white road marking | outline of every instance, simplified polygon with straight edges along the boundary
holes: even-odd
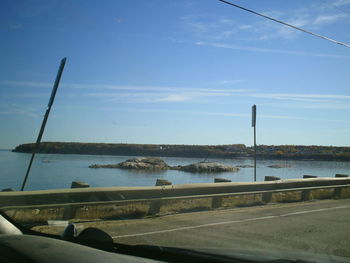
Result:
[[[302,211],[290,213],[279,215],[273,215],[260,217],[252,218],[237,220],[228,221],[212,223],[198,225],[181,227],[170,229],[154,231],[141,233],[122,235],[111,237],[114,239],[118,238],[135,237],[149,235],[165,233],[184,230],[194,229],[206,227],[216,226],[221,225],[238,223],[254,221],[269,219],[281,217],[286,217],[296,215],[304,214],[313,213],[332,210],[350,208],[350,205],[346,206],[342,206],[325,208],[319,209]]]

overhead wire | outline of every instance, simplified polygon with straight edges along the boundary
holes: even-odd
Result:
[[[295,29],[303,32],[320,38],[337,44],[350,48],[350,44],[349,44],[335,40],[313,32],[309,31],[293,25],[287,23],[282,21],[268,16],[254,11],[246,8],[227,1],[225,0],[218,0],[220,1],[227,4],[238,8],[243,10],[254,14],[265,18],[284,25]]]

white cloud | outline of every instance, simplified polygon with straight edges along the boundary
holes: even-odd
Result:
[[[251,116],[251,114],[244,114],[234,113],[216,112],[197,112],[199,113],[211,115],[221,116],[234,117],[241,117],[250,118]],[[296,117],[292,116],[272,115],[259,115],[259,118],[276,119],[291,119],[300,120],[305,118]]]
[[[169,91],[169,90],[142,92],[138,91],[128,92],[123,91],[117,92],[94,92],[85,94],[85,96],[92,97],[103,97],[107,98],[111,100],[118,100],[123,99],[124,102],[163,102],[180,102],[191,101],[205,97],[224,97],[233,96],[242,93],[249,92],[249,90],[239,89],[193,89],[178,88],[175,93],[174,90]]]
[[[336,94],[302,94],[282,93],[253,93],[255,94],[250,94],[250,96],[263,98],[274,99],[282,99],[301,98],[322,99],[350,99],[350,95]]]
[[[18,93],[20,94],[16,94],[12,95],[12,97],[19,98],[41,98],[45,97],[49,98],[50,94],[48,93]],[[9,94],[8,96],[10,96]]]
[[[23,106],[13,104],[11,105],[6,105],[6,107],[5,109],[5,105],[3,105],[3,109],[0,109],[0,115],[21,115],[27,117],[34,118],[38,118],[39,116],[34,109],[33,109],[29,107],[24,108]]]
[[[41,88],[52,87],[53,84],[51,83],[38,82],[28,81],[20,81],[6,80],[2,80],[1,79],[0,84],[5,85],[11,86],[26,87],[37,87]]]
[[[171,94],[159,99],[156,101],[165,102],[182,102],[187,101],[192,99],[191,97],[187,95],[187,96],[183,94]]]
[[[334,23],[347,17],[348,17],[347,15],[343,14],[336,14],[334,15],[320,15],[317,17],[315,19],[313,23],[313,24],[318,25],[329,24]]]
[[[269,103],[260,103],[261,106],[268,107],[282,108],[295,109],[308,109],[329,110],[350,110],[350,104],[348,103],[332,102],[307,102],[307,103],[302,101],[298,102],[299,101],[292,101],[276,103],[271,102]]]
[[[225,80],[221,80],[217,82],[220,84],[235,84],[244,82],[244,80],[238,79],[227,79]]]
[[[318,53],[305,52],[286,50],[271,49],[265,48],[261,48],[246,46],[235,45],[231,44],[221,43],[208,43],[207,45],[219,48],[223,48],[237,50],[241,50],[254,52],[267,53],[273,53],[291,55],[307,56],[320,57],[330,58],[339,59],[350,59],[350,56],[337,55]]]
[[[282,100],[284,103],[273,103],[275,102],[262,103],[262,105],[270,107],[284,108],[315,109],[321,109],[344,110],[350,110],[350,95],[338,94],[302,94],[280,93],[252,93],[247,95],[252,97],[273,100]]]
[[[218,40],[234,41],[238,39],[248,41],[264,41],[278,39],[294,40],[304,33],[300,31],[277,23],[266,19],[259,18],[250,14],[246,14],[246,18],[252,18],[247,22],[239,23],[231,18],[234,16],[224,16],[203,14],[201,15],[191,15],[181,18],[184,28],[195,38],[195,42],[204,42]],[[350,0],[340,0],[334,4],[328,3],[318,4],[310,3],[306,6],[292,10],[287,12],[278,10],[255,10],[261,13],[288,23],[294,26],[303,28],[307,30],[312,30],[317,32],[320,27],[327,24],[331,24],[345,20],[350,16],[345,14],[340,14],[333,7],[348,4]]]
[[[333,4],[334,6],[338,6],[339,8],[339,6],[350,5],[350,0],[339,0],[334,3]]]
[[[240,24],[239,29],[244,30],[251,29],[252,27],[252,25],[241,25]]]
[[[159,92],[178,92],[176,91],[187,92],[239,92],[252,91],[245,89],[238,89],[206,88],[195,88],[172,86],[146,86],[140,85],[136,86],[128,85],[121,85],[99,84],[70,83],[62,83],[62,86],[67,89],[84,89],[107,90],[130,91],[136,91]],[[12,86],[31,87],[51,87],[48,83],[40,82],[24,81],[4,80],[0,80],[0,84],[4,84]],[[237,84],[245,81],[241,79],[229,79],[227,80],[219,80],[212,83],[210,85],[227,84]]]

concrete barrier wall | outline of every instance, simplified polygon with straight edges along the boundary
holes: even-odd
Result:
[[[340,185],[350,185],[350,178],[312,178],[310,179],[301,179],[283,180],[263,182],[252,182],[236,183],[232,182],[220,183],[190,184],[147,187],[118,187],[84,188],[53,190],[28,191],[18,192],[0,192],[0,207],[7,206],[37,205],[46,204],[56,204],[88,202],[127,200],[158,198],[183,196],[202,195],[226,193],[234,193],[262,191],[308,187]]]
[[[148,216],[195,211],[225,208],[230,208],[270,203],[289,202],[295,202],[315,199],[338,198],[350,198],[350,185],[339,185],[335,186],[328,186],[300,188],[280,189],[276,190],[234,193],[230,193],[203,195],[198,195],[175,197],[167,197],[151,199],[140,199],[119,201],[93,202],[89,202],[61,204],[22,206],[10,206],[2,208],[8,215],[20,223],[33,224],[46,224],[48,220],[68,220],[72,221],[97,220],[113,220],[133,218],[139,218]]]

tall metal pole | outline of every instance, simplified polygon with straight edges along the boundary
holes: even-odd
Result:
[[[256,105],[253,105],[252,108],[252,127],[254,127],[254,182],[256,182],[256,151],[257,153],[256,146]]]
[[[45,128],[46,124],[51,108],[52,104],[53,104],[58,87],[66,61],[66,58],[63,58],[60,63],[60,64],[56,78],[51,94],[46,112],[39,132],[35,146],[33,150],[31,158],[27,169],[26,174],[21,187],[21,191],[23,191],[25,187],[31,167],[34,159],[35,155],[39,148],[41,139]]]

